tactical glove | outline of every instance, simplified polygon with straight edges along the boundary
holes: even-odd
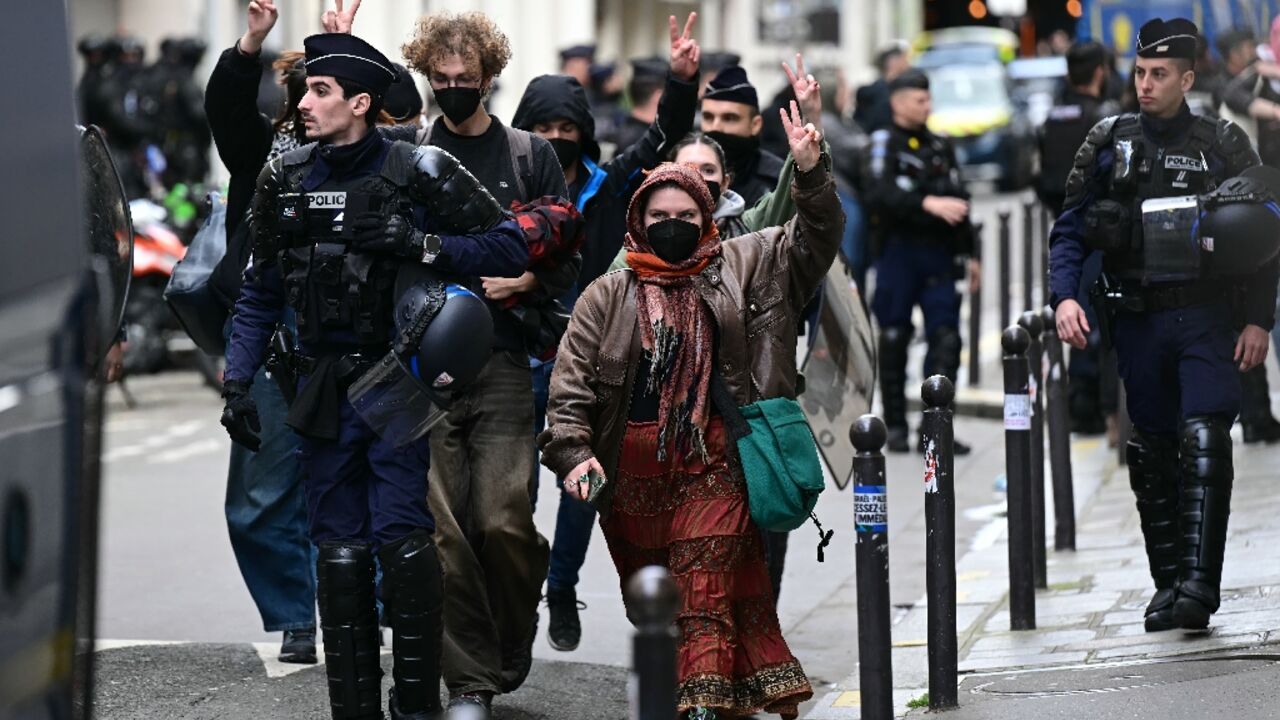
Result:
[[[356,251],[388,255],[419,261],[423,258],[425,234],[413,226],[407,219],[400,215],[389,216],[376,212],[370,212],[357,215],[352,222],[353,232],[352,246]]]
[[[232,440],[255,452],[260,449],[261,440],[258,434],[261,430],[257,407],[249,392],[250,384],[243,381],[230,380],[224,384],[222,395],[226,402],[221,421]]]

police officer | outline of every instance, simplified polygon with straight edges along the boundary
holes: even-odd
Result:
[[[1062,213],[1067,178],[1073,166],[1076,152],[1093,126],[1104,117],[1118,112],[1118,105],[1103,98],[1108,73],[1106,48],[1093,40],[1074,43],[1067,53],[1068,86],[1050,111],[1040,131],[1039,140],[1041,170],[1036,192],[1039,199],[1056,217]],[[1092,306],[1086,301],[1082,303],[1095,330],[1085,350],[1072,350],[1070,363],[1069,406],[1073,431],[1094,434],[1103,432],[1106,427],[1104,416],[1114,414],[1117,392],[1114,387],[1115,363],[1112,353],[1104,352]],[[1101,269],[1101,258],[1094,258],[1084,268],[1081,288],[1083,293],[1094,284]]]
[[[1206,627],[1217,608],[1233,476],[1230,426],[1241,405],[1240,374],[1265,360],[1268,330],[1273,324],[1277,267],[1274,261],[1240,281],[1214,275],[1211,261],[1200,251],[1194,228],[1198,217],[1194,195],[1206,193],[1260,161],[1244,132],[1232,122],[1193,116],[1183,97],[1193,84],[1197,27],[1180,18],[1150,21],[1139,30],[1134,76],[1141,112],[1110,117],[1096,124],[1079,150],[1067,186],[1066,209],[1053,228],[1050,282],[1060,338],[1082,348],[1091,329],[1077,298],[1082,264],[1091,251],[1102,251],[1106,296],[1105,320],[1113,316],[1112,336],[1135,430],[1127,449],[1130,472],[1156,592],[1145,613],[1146,631]],[[1232,296],[1238,296],[1241,322],[1233,325]]]
[[[386,141],[373,127],[395,73],[392,63],[367,43],[349,34],[322,34],[305,39],[306,94],[297,105],[309,139],[316,141],[272,160],[260,174],[250,216],[255,258],[237,302],[227,356],[224,423],[233,438],[253,448],[259,421],[248,389],[286,303],[296,312],[299,346],[287,366],[302,376],[287,422],[299,433],[312,540],[318,545],[318,595],[333,718],[383,718],[380,705],[379,629],[374,599],[374,554],[381,562],[385,616],[393,631],[394,685],[389,705],[392,718],[433,719],[439,716],[439,660],[441,636],[441,570],[432,536],[435,524],[427,505],[428,442],[424,436],[394,441],[380,436],[348,400],[348,386],[367,375],[405,336],[400,309],[393,315],[397,284],[423,273],[515,276],[524,271],[529,256],[519,229],[475,179],[442,150]],[[432,388],[460,379],[434,373],[426,375]],[[453,341],[450,354],[466,351],[468,336]],[[435,304],[433,328],[451,306]],[[419,296],[443,298],[412,284]]]
[[[894,124],[873,133],[864,176],[866,201],[874,241],[879,245],[872,310],[881,329],[879,373],[890,452],[907,452],[909,448],[905,390],[907,351],[912,333],[912,309],[919,303],[924,315],[928,346],[923,375],[943,374],[954,381],[960,363],[959,296],[954,287],[960,257],[971,255],[973,234],[969,218],[969,196],[960,179],[954,151],[949,141],[932,133],[925,127],[931,108],[929,81],[924,72],[911,68],[888,84]],[[969,260],[970,282],[976,282],[981,272],[976,260]],[[955,442],[956,454],[967,454],[970,449],[964,443]]]

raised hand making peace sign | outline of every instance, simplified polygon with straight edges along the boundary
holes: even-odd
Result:
[[[789,115],[786,107],[779,110],[788,141],[791,154],[794,159],[796,168],[801,172],[808,172],[816,166],[820,158],[822,134],[812,123],[804,124],[796,101],[791,101]]]
[[[691,81],[698,75],[700,62],[700,48],[696,40],[692,38],[692,30],[697,17],[697,12],[691,12],[688,17],[682,35],[678,30],[676,16],[669,16],[670,55],[670,64],[672,73],[678,78],[686,82]]]
[[[326,11],[322,17],[322,24],[326,32],[335,33],[351,33],[355,17],[361,4],[362,0],[351,0],[349,8],[344,9],[344,0],[335,0],[335,9]]]

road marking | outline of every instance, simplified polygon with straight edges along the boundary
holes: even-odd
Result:
[[[224,441],[208,438],[203,440],[192,442],[182,447],[175,448],[156,454],[147,460],[148,464],[175,463],[195,456],[217,452],[225,447]]]
[[[860,707],[860,691],[855,690],[853,691],[846,691],[840,694],[830,707],[837,708],[849,708]]]

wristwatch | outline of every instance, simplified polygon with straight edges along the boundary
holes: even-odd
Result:
[[[427,264],[433,264],[441,251],[442,245],[440,237],[435,234],[423,234],[423,246],[422,263]]]

